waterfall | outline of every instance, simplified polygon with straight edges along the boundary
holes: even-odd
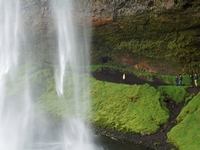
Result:
[[[59,122],[59,125],[52,125],[51,120],[37,110],[45,112],[38,109],[35,103],[38,102],[37,96],[41,96],[44,85],[41,85],[40,80],[38,70],[43,68],[36,65],[43,62],[42,57],[39,57],[38,50],[35,46],[39,40],[44,40],[42,35],[39,39],[35,29],[31,29],[32,26],[24,27],[27,18],[22,18],[21,0],[0,0],[0,87],[0,149],[5,150],[94,150],[101,149],[94,144],[93,135],[87,122],[90,114],[90,71],[89,67],[90,63],[89,51],[90,45],[89,26],[84,16],[79,14],[82,20],[78,22],[73,0],[52,0],[48,2],[51,4],[52,11],[51,16],[53,21],[57,44],[56,54],[53,59],[54,65],[53,74],[55,78],[55,89],[57,94],[53,95],[63,104],[65,109],[62,114],[63,120]],[[36,15],[38,15],[35,8],[37,1],[28,1],[35,5],[33,9],[30,7],[32,15],[30,18],[36,18],[35,24],[38,25],[37,19]],[[33,65],[28,65],[31,61]],[[29,7],[23,6],[28,10]]]
[[[90,94],[90,84],[89,75],[84,76],[85,73],[89,73],[89,66],[90,62],[89,51],[89,47],[88,24],[85,22],[80,23],[75,15],[74,10],[75,9],[73,3],[76,1],[70,0],[62,0],[56,1],[52,0],[53,6],[57,37],[58,45],[58,49],[56,62],[59,67],[55,68],[56,82],[57,95],[63,99],[67,97],[73,101],[73,102],[66,103],[75,110],[74,114],[71,116],[66,116],[64,123],[64,128],[63,137],[65,145],[65,149],[70,150],[95,150],[88,128],[84,122],[84,118],[87,117],[88,113],[90,110],[89,106]],[[70,98],[65,92],[71,88],[71,94]],[[87,19],[82,16],[82,20],[84,21]],[[77,25],[79,22],[79,26]]]
[[[16,95],[12,95],[12,90],[14,90],[17,77],[17,70],[19,66],[19,61],[20,50],[24,45],[22,41],[24,34],[22,25],[20,25],[21,20],[20,15],[20,1],[4,0],[0,0],[0,61],[0,112],[0,149],[5,150],[22,150],[25,146],[29,144],[31,137],[29,133],[31,133],[31,121],[33,109],[31,106],[31,96],[29,88],[29,84],[25,75],[19,79],[24,81],[22,86],[26,86],[26,88],[23,92],[23,94]],[[6,94],[9,95],[6,98]]]

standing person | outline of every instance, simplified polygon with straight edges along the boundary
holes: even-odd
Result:
[[[195,72],[194,79],[195,86],[198,86],[198,77],[196,73]]]
[[[183,84],[183,78],[181,74],[179,76],[180,86],[184,85]]]
[[[179,80],[177,75],[176,74],[175,83],[176,81],[176,86],[178,86],[178,84]]]
[[[193,74],[190,74],[190,83],[193,88],[194,85],[194,79]]]
[[[124,72],[122,76],[123,81],[124,85],[126,82],[126,74]]]

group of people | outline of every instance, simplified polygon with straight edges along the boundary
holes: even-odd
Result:
[[[196,86],[197,88],[198,84],[198,75],[195,73],[194,75],[192,74],[189,75],[190,79],[190,83],[192,87]],[[177,86],[180,86],[178,85],[183,86],[183,78],[182,74],[179,74],[179,77],[177,74],[175,80]],[[126,82],[126,75],[124,72],[122,76],[123,81],[124,85]]]
[[[192,87],[194,86],[198,86],[198,76],[195,72],[194,76],[193,74],[190,74],[189,78],[190,76],[190,83]],[[178,78],[178,76],[176,76],[175,80],[177,87],[178,85],[182,86],[183,84],[183,78],[181,74],[180,73]]]
[[[183,84],[183,78],[181,74],[180,73],[178,78],[177,74],[175,80],[177,87],[178,85],[182,86]]]

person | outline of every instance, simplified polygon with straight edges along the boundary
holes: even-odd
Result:
[[[196,73],[195,72],[194,79],[195,86],[198,86],[198,77]]]
[[[179,76],[180,86],[184,85],[183,84],[183,78],[181,74]]]
[[[126,74],[124,72],[122,76],[123,81],[124,85],[126,82]]]
[[[190,83],[193,88],[194,85],[194,79],[193,74],[190,74]]]
[[[178,82],[179,80],[177,75],[176,74],[175,83],[176,81],[176,86],[178,86]]]

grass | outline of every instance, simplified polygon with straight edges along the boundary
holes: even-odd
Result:
[[[96,124],[103,127],[112,129],[113,128],[117,129],[118,131],[134,133],[139,133],[143,135],[148,134],[155,133],[160,126],[161,125],[167,122],[168,118],[169,118],[168,111],[165,106],[163,102],[164,97],[155,89],[148,84],[142,85],[136,85],[130,86],[132,85],[117,84],[99,81],[93,79],[92,96],[92,121]]]
[[[91,121],[95,124],[105,128],[114,129],[127,133],[138,133],[142,135],[146,135],[154,133],[164,124],[169,120],[169,114],[165,100],[169,98],[174,100],[177,104],[181,102],[189,102],[183,109],[177,118],[177,124],[168,134],[168,141],[176,146],[181,150],[196,149],[200,146],[198,140],[200,133],[199,127],[200,117],[199,118],[200,110],[200,94],[196,96],[188,94],[185,90],[186,86],[176,86],[172,85],[168,86],[161,86],[157,89],[147,84],[141,85],[134,85],[118,84],[101,81],[92,78],[87,74],[72,74],[72,72],[67,71],[64,89],[64,96],[59,98],[55,88],[55,79],[53,75],[51,67],[47,65],[39,69],[35,65],[31,65],[28,76],[25,78],[21,73],[16,79],[15,85],[9,80],[7,92],[7,96],[10,98],[16,98],[19,102],[24,97],[21,93],[25,90],[23,85],[25,84],[26,78],[30,81],[30,86],[35,105],[38,113],[49,119],[53,122],[61,121],[63,117],[71,116],[76,114],[75,107],[73,86],[73,81],[79,81],[79,86],[81,93],[78,97],[79,108],[89,108],[81,110],[81,114],[87,114],[87,121]],[[144,73],[136,72],[137,76],[156,76],[171,81],[175,76]],[[90,89],[85,89],[85,83],[90,83],[92,93],[88,93]],[[183,81],[187,82],[189,81],[185,76]],[[91,94],[91,102],[87,100]],[[125,68],[120,68],[123,70],[131,71]],[[91,114],[89,115],[90,110],[89,105],[91,105]],[[114,70],[120,67],[113,67]],[[103,67],[99,66],[96,69]],[[20,104],[17,105],[20,109]]]
[[[187,150],[191,149],[195,150],[199,149],[200,145],[199,139],[200,137],[200,103],[199,98],[200,100],[200,94],[199,94],[193,98],[183,109],[177,118],[177,120],[178,124],[167,134],[169,142],[174,144],[178,149],[183,150]]]
[[[50,82],[46,85],[48,85],[46,89],[43,93],[37,100],[37,105],[42,108],[40,109],[42,110],[52,118],[56,120],[57,120],[61,119],[65,117],[72,116],[80,115],[80,117],[85,117],[84,115],[89,113],[90,109],[89,108],[89,102],[90,97],[89,88],[87,88],[86,83],[90,83],[90,76],[86,74],[77,74],[67,71],[66,74],[67,77],[64,82],[63,93],[64,94],[60,97],[58,96],[57,91],[55,87],[55,82],[53,77]],[[76,113],[76,110],[79,110],[79,114]],[[85,119],[86,119],[90,118],[87,115]],[[76,82],[76,84],[73,83]],[[73,89],[75,88],[76,90]]]
[[[56,85],[55,78],[53,74],[52,67],[47,64],[37,65],[37,63],[29,64],[20,68],[16,78],[12,79],[8,79],[6,91],[7,98],[12,98],[16,97],[19,102],[23,100],[25,91],[29,93],[33,105],[35,105],[38,113],[51,119],[56,121],[60,120],[64,117],[71,115],[76,115],[75,110],[75,103],[81,99],[84,101],[80,101],[80,107],[84,107],[84,105],[89,105],[89,98],[90,94],[88,88],[84,87],[86,83],[90,83],[90,75],[86,74],[78,74],[66,71],[66,77],[64,83],[64,93],[63,97],[59,97],[56,90]],[[76,91],[72,90],[75,88],[73,82],[73,81],[77,81],[77,85],[80,90],[80,95],[76,96]],[[89,109],[81,109],[80,114],[84,114],[89,112]],[[26,71],[28,75],[24,75]],[[76,102],[72,101],[76,98]],[[88,99],[85,101],[83,100]]]
[[[177,122],[179,123],[184,120],[184,118],[191,114],[192,114],[200,108],[200,104],[199,97],[200,99],[200,94],[199,94],[193,98],[182,110],[180,114],[179,114],[177,118]]]
[[[186,102],[192,99],[193,96],[191,94],[187,93],[185,89],[187,87],[183,86],[159,86],[158,88],[158,92],[159,90],[162,94],[163,96],[164,94],[165,98],[174,100],[177,103],[175,104],[179,104],[181,102]]]

